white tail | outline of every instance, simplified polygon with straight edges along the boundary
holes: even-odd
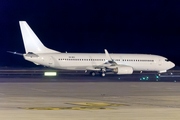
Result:
[[[30,52],[37,53],[60,53],[60,52],[53,50],[50,49],[44,46],[36,35],[26,22],[27,21],[19,21],[20,26],[22,35],[25,48],[26,53]]]

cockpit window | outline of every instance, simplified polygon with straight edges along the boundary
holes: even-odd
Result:
[[[167,62],[170,60],[166,59],[164,60]]]

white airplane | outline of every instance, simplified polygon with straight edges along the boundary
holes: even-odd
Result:
[[[97,54],[93,53],[62,53],[48,48],[44,46],[26,22],[27,21],[19,21],[24,44],[25,48],[26,54],[22,54],[24,56],[25,60],[35,63],[37,65],[41,65],[49,67],[58,69],[77,70],[92,71],[90,72],[92,76],[96,75],[96,73],[100,73],[103,77],[108,72],[114,72],[114,73],[119,75],[124,74],[132,74],[134,70],[135,71],[156,71],[160,73],[166,72],[169,69],[174,68],[175,64],[164,57],[156,55],[140,54],[109,54],[107,50],[105,48],[105,52],[104,54],[100,53]],[[22,55],[20,54],[15,52],[10,52],[12,53]]]

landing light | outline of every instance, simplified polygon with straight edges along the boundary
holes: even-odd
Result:
[[[57,72],[44,72],[44,76],[57,76]]]

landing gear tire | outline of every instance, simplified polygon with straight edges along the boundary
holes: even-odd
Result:
[[[92,75],[90,76],[95,76],[97,74],[94,72],[89,73]]]
[[[105,77],[105,73],[100,74],[103,76],[101,77]]]

